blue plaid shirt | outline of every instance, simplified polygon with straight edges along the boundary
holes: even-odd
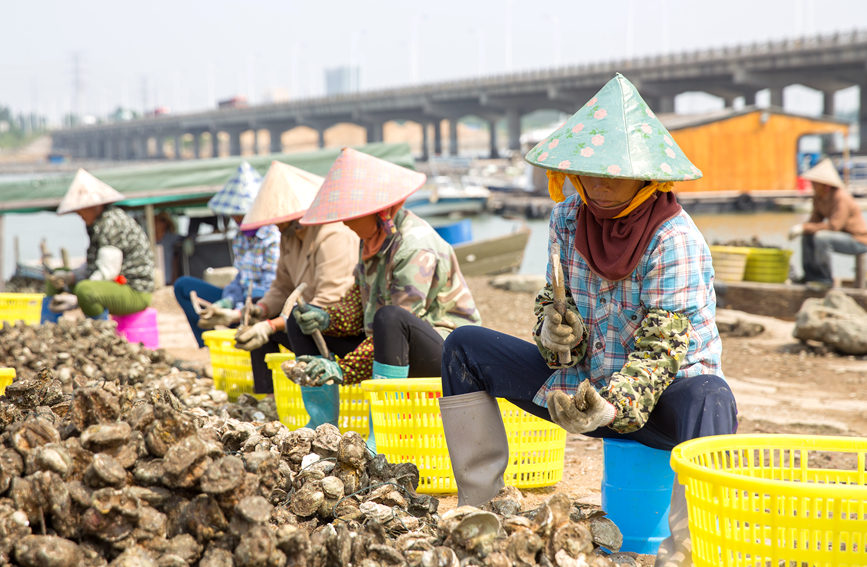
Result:
[[[721,342],[715,322],[716,299],[713,284],[714,276],[709,249],[702,235],[686,212],[681,212],[661,225],[632,274],[621,281],[608,281],[595,274],[576,250],[574,242],[580,200],[576,194],[554,207],[549,227],[549,243],[560,242],[565,281],[588,330],[587,353],[577,366],[556,370],[534,397],[535,404],[546,406],[547,391],[554,389],[573,394],[582,380],[589,378],[597,390],[605,389],[612,374],[622,369],[635,345],[634,336],[650,308],[658,308],[688,317],[692,326],[688,351],[678,373],[677,378],[709,374],[723,377],[721,367]],[[551,282],[552,270],[549,263],[546,278]]]
[[[275,225],[266,225],[258,229],[254,235],[249,237],[239,230],[233,239],[232,248],[234,259],[234,267],[238,269],[236,277],[223,289],[221,297],[231,299],[236,310],[243,307],[249,284],[253,283],[252,298],[262,298],[268,290],[275,277],[279,256],[280,233]]]

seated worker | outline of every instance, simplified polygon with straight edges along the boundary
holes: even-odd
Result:
[[[672,183],[701,177],[628,80],[619,73],[562,126],[524,156],[530,164],[547,170],[550,195],[558,203],[550,214],[549,245],[559,244],[565,287],[565,313],[555,308],[554,259],[549,260],[546,285],[536,298],[534,343],[481,327],[460,327],[446,340],[443,351],[441,417],[458,490],[458,505],[482,505],[498,494],[509,457],[507,439],[496,397],[503,397],[527,411],[573,432],[590,436],[633,440],[664,451],[695,437],[733,433],[736,428],[736,404],[721,371],[721,342],[715,322],[714,271],[705,239],[671,193]],[[656,566],[692,565],[684,488],[675,480],[669,518],[672,536],[661,543]],[[562,186],[567,177],[578,192],[564,200]]]
[[[178,244],[184,238],[177,231],[176,223],[168,211],[161,211],[154,216],[155,242],[162,247],[163,252],[164,274],[165,284],[170,285],[174,282],[180,272],[180,256],[176,253]]]
[[[846,188],[831,160],[826,158],[810,169],[804,172],[801,177],[811,182],[814,190],[811,215],[805,223],[793,226],[789,233],[789,239],[802,235],[802,248],[803,282],[820,287],[830,287],[833,283],[831,268],[831,251],[843,254],[856,255],[867,252],[867,225],[860,207]]]
[[[279,233],[274,226],[266,226],[256,230],[238,230],[232,241],[233,266],[238,270],[236,276],[224,289],[194,277],[184,276],[177,279],[173,287],[176,299],[186,315],[199,347],[204,346],[202,332],[220,325],[232,327],[240,323],[240,310],[252,283],[252,299],[257,300],[263,296],[274,279],[279,255]],[[262,178],[247,162],[241,162],[235,175],[208,202],[208,206],[215,214],[230,216],[238,226],[252,204],[261,186]],[[199,297],[213,304],[198,315],[193,307],[190,294],[194,290]]]
[[[428,223],[402,208],[404,200],[425,183],[425,175],[345,147],[330,169],[316,198],[301,220],[301,226],[343,222],[361,238],[354,275],[356,283],[336,305],[310,309],[305,312],[295,309],[287,325],[290,337],[298,337],[291,348],[306,365],[306,380],[323,385],[333,380],[336,400],[336,383],[351,384],[370,379],[438,376],[440,371],[443,339],[459,326],[480,324],[480,316],[461,272],[453,250]],[[313,356],[318,353],[309,337],[304,338],[303,347],[297,342],[319,329],[326,337],[356,336],[357,347],[335,359]],[[376,447],[371,428],[367,445]]]
[[[352,285],[353,252],[358,246],[358,237],[341,223],[319,227],[303,227],[297,222],[309,206],[322,183],[323,178],[283,163],[275,161],[271,164],[260,192],[242,223],[242,229],[247,230],[276,225],[281,233],[279,262],[275,279],[260,301],[253,308],[257,315],[264,318],[236,336],[236,347],[250,351],[255,393],[273,393],[272,373],[265,363],[265,355],[278,352],[280,344],[297,354],[302,347],[286,333],[284,320],[280,315],[287,297],[303,283],[307,284],[301,296],[307,304],[328,307],[336,304]],[[336,423],[339,408],[328,399],[323,399],[320,390],[302,388],[302,398],[311,419],[307,426],[313,428],[325,422]],[[346,337],[327,337],[328,348],[341,356],[353,349],[357,343]]]
[[[61,312],[80,307],[84,315],[93,318],[107,318],[108,314],[123,315],[141,311],[149,306],[154,285],[155,264],[149,241],[142,227],[123,210],[108,205],[124,199],[122,194],[84,170],[80,168],[57,210],[57,214],[77,213],[84,221],[89,239],[85,265],[75,271],[57,270],[46,277],[45,293],[53,298],[50,304],[51,311]]]

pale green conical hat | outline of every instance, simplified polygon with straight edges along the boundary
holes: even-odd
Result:
[[[602,177],[668,181],[698,180],[703,173],[691,163],[630,81],[618,73],[609,81],[579,110],[559,128],[527,153],[524,159],[532,165],[565,173]]]

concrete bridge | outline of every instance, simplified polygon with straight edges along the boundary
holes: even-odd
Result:
[[[324,147],[325,131],[336,124],[351,123],[365,127],[368,142],[383,141],[383,124],[395,120],[416,122],[422,129],[422,160],[431,153],[457,155],[459,151],[457,121],[471,114],[488,122],[491,155],[496,157],[499,146],[495,124],[506,118],[509,150],[520,150],[521,117],[537,110],[554,109],[571,114],[617,71],[627,75],[657,113],[673,112],[675,95],[698,91],[721,97],[728,107],[740,96],[746,105],[754,104],[757,91],[770,89],[770,105],[783,107],[783,88],[797,83],[824,93],[823,114],[834,115],[834,92],[857,84],[860,88],[859,124],[861,153],[867,152],[867,29],[852,32],[583,65],[570,66],[334,96],[311,98],[282,103],[157,117],[55,131],[52,135],[55,148],[68,151],[73,158],[122,159],[166,158],[166,140],[172,140],[177,158],[185,136],[192,135],[194,156],[199,157],[217,156],[218,145],[211,142],[209,156],[203,156],[201,142],[206,134],[213,142],[221,132],[229,135],[229,155],[241,155],[241,134],[253,130],[258,151],[260,131],[270,133],[270,153],[282,152],[281,134],[300,126],[312,127],[318,134],[319,145]],[[443,122],[448,121],[448,145],[444,153]]]

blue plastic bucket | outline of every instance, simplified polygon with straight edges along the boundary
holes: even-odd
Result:
[[[602,484],[602,507],[624,536],[621,551],[645,554],[656,554],[661,541],[670,535],[668,518],[674,473],[670,465],[671,452],[651,448],[631,440],[603,439],[604,469]]]
[[[62,315],[62,313],[56,313],[50,310],[49,306],[53,296],[46,295],[43,299],[41,311],[40,323],[47,323],[45,322],[57,323],[59,319]]]
[[[458,244],[472,240],[472,225],[470,219],[464,219],[455,223],[442,226],[434,227],[435,231],[447,242],[452,245]]]

